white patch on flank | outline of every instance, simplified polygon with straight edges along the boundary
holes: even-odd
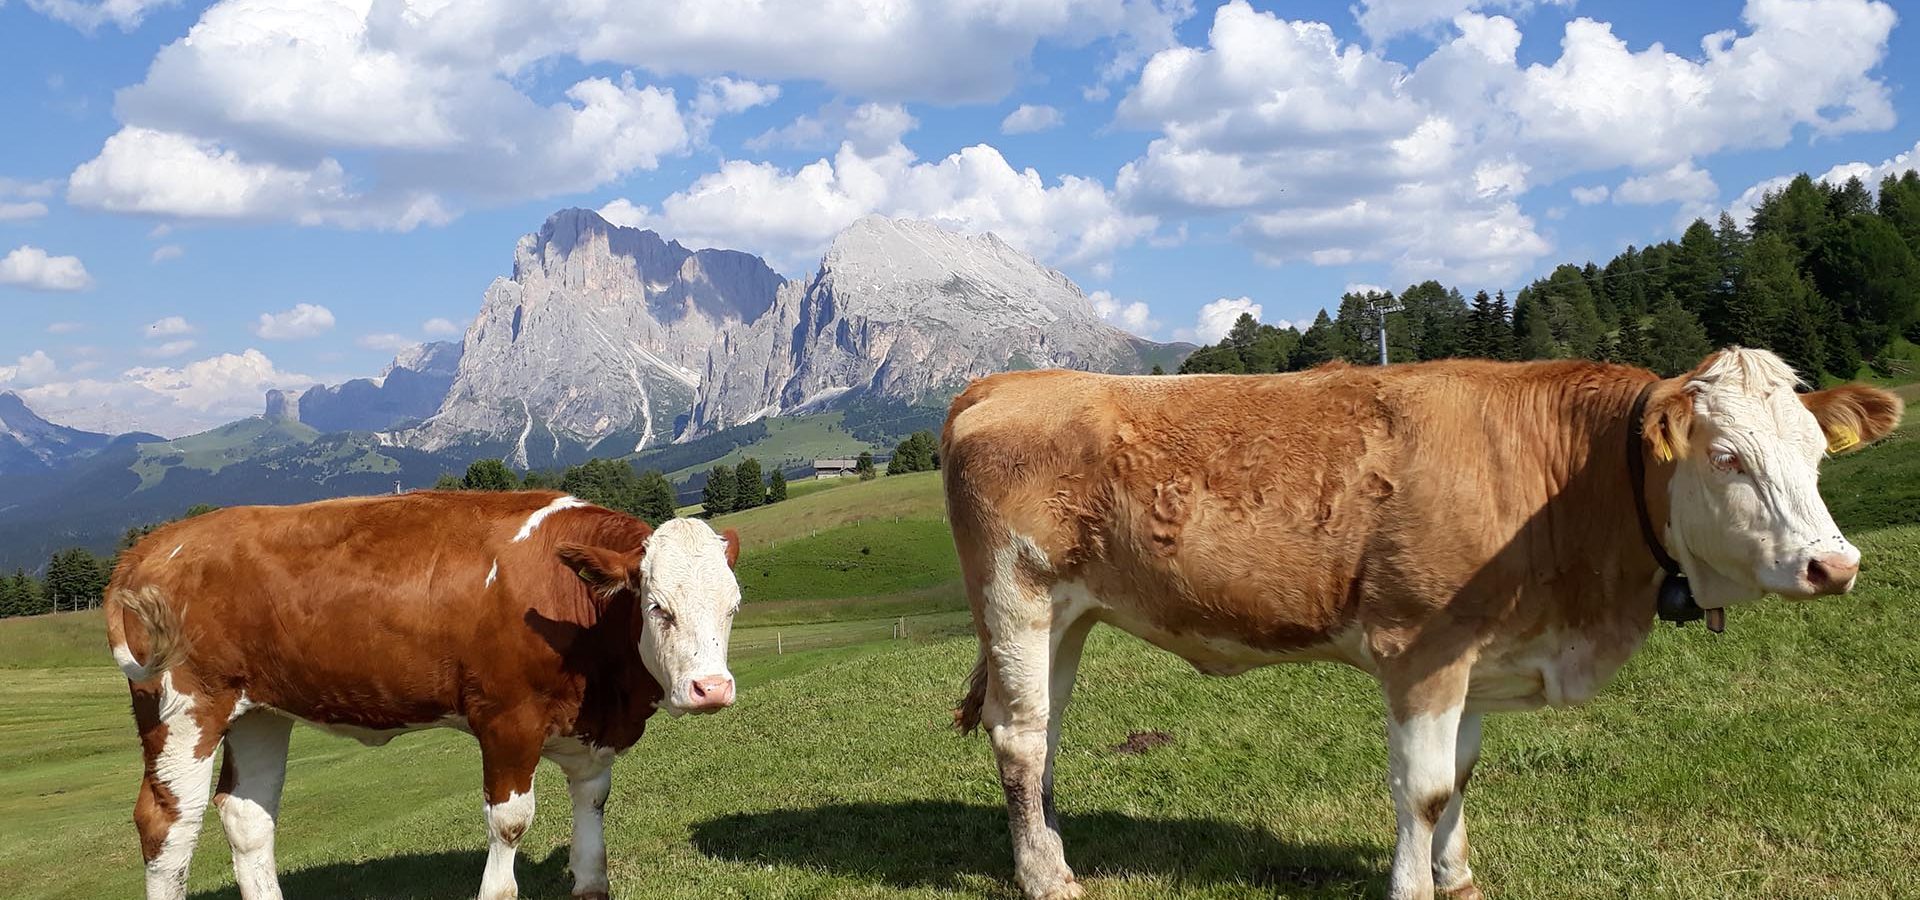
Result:
[[[495,559],[485,580],[485,586],[490,587],[496,580],[498,576],[498,564],[497,559]]]
[[[485,807],[489,834],[489,849],[480,892],[480,900],[504,900],[518,896],[513,871],[515,853],[518,842],[532,823],[535,811],[535,794],[510,793],[506,801]],[[515,835],[512,841],[507,841],[506,834]]]
[[[169,554],[168,559],[170,561],[179,555],[184,547],[184,543],[178,546]]]
[[[572,496],[563,496],[531,514],[512,540],[514,542],[522,542],[529,538],[545,519],[556,512],[591,505]]]

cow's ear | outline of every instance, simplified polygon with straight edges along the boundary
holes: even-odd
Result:
[[[597,588],[613,588],[626,584],[634,573],[639,557],[639,553],[623,553],[603,548],[571,543],[562,543],[556,549],[556,554],[565,565],[584,581]]]
[[[740,550],[741,541],[736,529],[728,528],[723,531],[722,537],[726,545],[726,561],[730,568],[735,567]]]
[[[1903,402],[1897,394],[1860,384],[1850,384],[1801,395],[1802,402],[1814,415],[1827,439],[1829,452],[1837,454],[1857,449],[1884,437],[1899,425],[1903,411]]]
[[[1682,382],[1657,386],[1647,405],[1641,425],[1644,438],[1655,459],[1666,464],[1686,455],[1689,435],[1693,419],[1693,391]]]

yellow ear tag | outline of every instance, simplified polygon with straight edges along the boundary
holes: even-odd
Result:
[[[1829,437],[1828,452],[1833,453],[1839,453],[1858,445],[1860,441],[1860,437],[1857,431],[1850,427],[1838,426]]]

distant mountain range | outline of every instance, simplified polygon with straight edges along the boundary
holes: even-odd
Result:
[[[566,209],[517,242],[512,273],[492,283],[462,343],[430,343],[403,353],[378,376],[295,392],[269,391],[262,416],[171,442],[145,433],[115,437],[58,426],[37,416],[14,394],[0,394],[0,566],[39,565],[51,550],[78,544],[105,551],[127,527],[175,516],[192,504],[280,503],[420,486],[477,458],[500,455],[521,468],[551,468],[595,457],[627,457],[681,476],[685,493],[698,490],[699,470],[728,455],[754,454],[771,464],[798,467],[813,457],[886,446],[917,427],[936,427],[948,399],[971,378],[1002,370],[1056,366],[1125,373],[1176,367],[1193,346],[1150,342],[1110,326],[1071,280],[990,234],[962,235],[926,222],[867,216],[836,237],[811,278],[790,282],[754,255],[730,250],[690,250],[651,231],[615,226],[590,210]]]

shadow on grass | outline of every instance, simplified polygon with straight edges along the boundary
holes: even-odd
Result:
[[[396,855],[374,860],[335,863],[280,872],[279,881],[284,895],[291,898],[364,898],[368,900],[397,900],[404,897],[420,900],[468,900],[477,894],[486,860],[485,850]],[[566,847],[558,847],[539,861],[523,854],[514,869],[521,897],[568,897],[572,888]],[[192,894],[194,900],[239,900],[238,888],[230,885],[220,889]]]
[[[901,888],[957,888],[963,876],[1013,877],[1006,815],[1002,807],[942,802],[832,804],[814,808],[731,814],[694,825],[693,845],[708,857],[735,862],[823,869]],[[1109,812],[1060,816],[1068,861],[1080,877],[1150,876],[1190,885],[1248,886],[1284,897],[1348,897],[1380,891],[1388,861],[1379,848],[1282,841],[1266,830],[1211,820],[1140,818]]]

